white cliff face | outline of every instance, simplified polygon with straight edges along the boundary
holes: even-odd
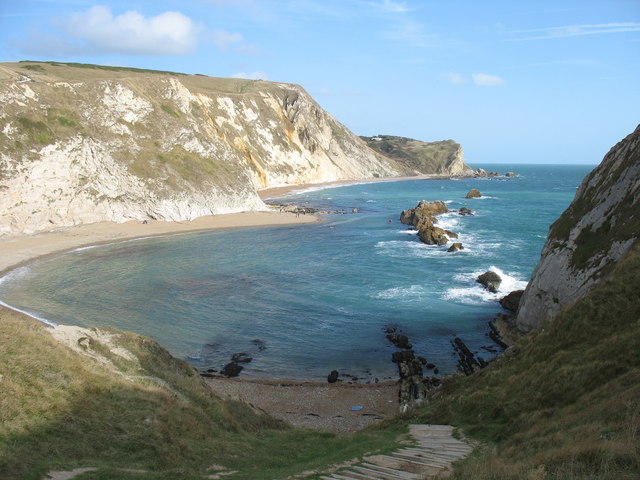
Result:
[[[542,323],[589,292],[635,244],[640,236],[640,127],[611,149],[597,168],[587,176],[578,190],[574,201],[551,228],[539,262],[533,273],[532,278],[522,298],[516,319],[516,326],[523,332],[539,327]]]
[[[24,78],[20,64],[4,64],[0,72],[0,141],[0,234],[29,233],[58,227],[102,221],[122,221],[134,219],[184,220],[203,215],[266,209],[257,194],[258,189],[291,184],[398,175],[406,172],[393,161],[379,156],[320,107],[299,86],[267,82],[134,72],[117,74],[44,64]],[[69,80],[77,72],[79,79]]]

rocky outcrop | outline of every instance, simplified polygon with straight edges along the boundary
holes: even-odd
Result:
[[[413,174],[436,174],[450,176],[474,176],[473,170],[465,164],[462,147],[452,140],[448,140],[433,142],[425,142],[403,137],[382,135],[371,137],[361,137],[367,144],[371,148],[383,156],[390,158],[409,170]]]
[[[491,271],[488,271],[477,277],[476,281],[481,284],[489,291],[492,293],[497,293],[502,281],[501,277],[495,272]]]
[[[431,202],[421,200],[416,207],[402,211],[400,217],[400,221],[405,224],[414,226],[419,229],[423,225],[428,224],[432,225],[436,223],[435,216],[449,212],[448,208],[444,202],[438,200]]]
[[[450,253],[454,253],[463,249],[464,249],[463,245],[459,242],[455,242],[449,247],[448,252]]]
[[[347,179],[408,175],[413,171],[369,149],[366,144],[322,109],[300,86],[270,82],[185,75],[120,68],[40,62],[25,62],[0,65],[0,234],[27,233],[64,226],[103,221],[123,221],[135,219],[188,220],[203,215],[267,209],[257,193],[261,188]]]
[[[506,310],[513,312],[517,312],[520,301],[525,290],[517,290],[511,292],[507,295],[499,300],[500,305]]]
[[[467,346],[459,337],[455,337],[451,342],[455,352],[458,356],[458,370],[468,376],[486,366],[486,362],[480,357],[476,357]]]
[[[638,241],[640,234],[640,127],[611,149],[598,167],[591,172],[581,184],[571,205],[551,227],[539,261],[521,300],[515,323],[518,329],[526,331],[539,327],[546,320],[553,317],[560,311],[582,297],[610,273],[615,265]]]
[[[466,194],[465,199],[480,198],[481,196],[481,192],[477,189],[472,189]]]
[[[418,236],[423,243],[430,245],[444,245],[452,238],[457,240],[458,236],[456,233],[431,225],[423,225],[418,231]]]

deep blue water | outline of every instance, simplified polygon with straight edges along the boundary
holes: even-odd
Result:
[[[452,180],[418,180],[361,184],[295,194],[280,201],[336,211],[358,209],[359,213],[327,215],[321,224],[232,230],[153,238],[85,249],[38,262],[7,275],[0,283],[0,301],[54,322],[92,327],[109,325],[149,336],[200,368],[221,368],[235,352],[246,352],[255,358],[240,375],[322,380],[333,369],[358,376],[362,381],[395,377],[397,367],[389,361],[393,349],[382,331],[386,325],[398,325],[409,337],[417,353],[437,365],[443,374],[455,372],[455,361],[449,340],[458,335],[485,359],[495,355],[482,347],[495,346],[487,336],[487,322],[501,309],[496,300],[515,288],[523,288],[538,260],[549,226],[571,202],[578,184],[594,166],[512,165],[482,165],[486,170],[515,171],[518,177]],[[440,225],[458,233],[466,250],[448,254],[446,247],[426,246],[398,218],[400,211],[414,206],[421,200],[446,200],[450,209],[470,207],[476,215],[464,218],[452,213],[440,217]],[[492,268],[504,278],[500,294],[488,294],[475,281],[476,276]],[[464,197],[470,188],[478,188],[484,197],[467,201]],[[260,349],[254,340],[261,340],[266,348]]]

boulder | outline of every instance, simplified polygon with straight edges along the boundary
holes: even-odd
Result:
[[[445,203],[437,200],[433,202],[429,202],[421,200],[416,207],[403,211],[400,216],[400,221],[405,224],[411,225],[415,227],[425,224],[431,224],[435,223],[435,216],[449,211]]]
[[[516,175],[516,173],[512,172],[508,172],[504,175],[507,177],[515,177]]]
[[[479,198],[482,196],[480,191],[477,189],[472,189],[466,194],[465,199]]]
[[[338,379],[339,373],[337,370],[332,370],[334,371],[331,371],[327,378],[328,383],[336,383]]]
[[[450,238],[458,238],[457,234],[453,232],[445,230],[441,228],[433,226],[424,226],[418,230],[418,236],[423,243],[430,245],[444,245],[448,242]]]
[[[464,207],[463,207],[458,210],[458,215],[465,216],[471,216],[473,215],[473,211],[471,209]]]
[[[224,376],[231,377],[237,377],[244,367],[242,366],[237,363],[232,361],[233,362],[231,362],[224,366],[221,372]]]
[[[448,252],[456,252],[460,250],[464,249],[462,243],[457,242],[455,243],[454,243],[449,247]]]
[[[397,347],[403,349],[411,349],[412,347],[411,343],[409,343],[409,338],[405,335],[394,332],[387,334],[387,339],[393,344]]]
[[[496,294],[500,286],[502,280],[500,276],[496,273],[492,271],[488,271],[477,277],[476,281],[481,284],[489,291]]]
[[[517,290],[511,292],[507,295],[499,300],[500,305],[505,309],[515,313],[518,308],[520,300],[525,290]]]

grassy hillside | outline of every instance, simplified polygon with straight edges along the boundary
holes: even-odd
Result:
[[[52,337],[45,326],[19,314],[2,309],[0,316],[0,479],[40,479],[50,470],[69,470],[80,467],[96,467],[99,471],[82,474],[81,479],[130,478],[134,479],[199,478],[221,471],[240,471],[231,478],[254,479],[282,478],[301,471],[343,461],[392,444],[402,427],[348,436],[293,429],[241,403],[223,401],[213,395],[191,367],[169,355],[167,351],[150,339],[109,329],[102,330],[105,341],[98,341],[88,336],[78,338],[77,345],[90,356],[75,352]],[[134,356],[122,357],[123,348]]]
[[[470,377],[455,376],[446,380],[428,407],[416,411],[401,421],[449,423],[463,428],[466,433],[488,444],[456,471],[455,479],[637,479],[640,471],[640,303],[637,298],[640,287],[640,247],[636,246],[608,277],[588,295],[560,313],[552,322],[522,338],[515,346],[484,369]]]
[[[456,175],[464,172],[471,173],[471,169],[464,164],[461,146],[453,140],[447,140],[432,142],[424,142],[408,138],[396,136],[381,135],[374,137],[361,137],[369,147],[384,156],[392,159],[415,173],[428,174],[450,174],[453,169]]]

